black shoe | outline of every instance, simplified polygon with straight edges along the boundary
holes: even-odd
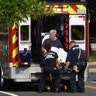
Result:
[[[58,89],[60,88],[55,88],[55,92],[57,93],[62,91]]]
[[[80,90],[77,92],[84,93],[84,91]]]

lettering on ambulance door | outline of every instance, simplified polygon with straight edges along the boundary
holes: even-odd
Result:
[[[74,40],[84,40],[84,26],[82,25],[72,25],[71,28],[71,39]]]

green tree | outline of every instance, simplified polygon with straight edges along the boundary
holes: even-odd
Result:
[[[45,16],[51,15],[49,14],[52,12],[48,11],[45,15],[45,7],[46,3],[45,1],[41,2],[39,1],[38,3],[38,0],[0,0],[0,21],[5,23],[7,26],[8,27],[13,26],[14,24],[14,22],[17,26],[19,21],[24,21],[25,19],[25,18],[27,19],[30,15],[32,19],[41,19]]]
[[[96,17],[96,6],[95,8],[96,4],[96,0],[94,0],[94,3],[92,0],[88,0],[88,7],[91,15],[95,15]]]
[[[11,51],[13,52],[13,48],[10,46],[14,43],[12,42],[16,42],[14,44],[14,46],[17,46],[17,48],[15,50],[16,53],[15,56],[16,54],[15,61],[12,56],[13,53],[11,53],[10,52],[11,56],[10,59],[13,63],[14,68],[15,67],[18,67],[19,65],[19,61],[21,60],[18,60],[19,56],[18,54],[19,50],[18,45],[19,43],[15,41],[18,41],[18,34],[15,33],[18,33],[16,29],[18,29],[18,25],[20,21],[21,23],[23,20],[23,22],[30,17],[35,20],[36,20],[40,19],[39,20],[45,17],[45,16],[49,16],[51,12],[52,11],[47,11],[46,13],[45,8],[46,2],[44,1],[45,2],[41,2],[37,0],[0,0],[0,22],[6,24],[7,27],[9,31],[8,31],[10,39],[9,50],[11,52]]]
[[[90,13],[90,37],[94,38],[93,37],[96,38],[96,27],[93,26],[96,25],[96,7],[95,6],[96,6],[96,0],[93,1],[93,0],[87,0],[88,4],[89,13]],[[92,40],[93,43],[93,41],[96,42],[95,38],[94,40]],[[90,42],[91,42],[91,41]]]

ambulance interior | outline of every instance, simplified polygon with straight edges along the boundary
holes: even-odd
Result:
[[[27,58],[29,58],[30,59],[25,60],[29,62],[28,65],[29,63],[30,65],[30,61],[36,64],[40,64],[42,61],[43,55],[41,50],[42,42],[44,42],[44,37],[47,35],[49,35],[49,31],[52,29],[58,30],[57,31],[57,37],[61,42],[63,46],[64,52],[65,50],[66,54],[69,49],[69,41],[72,40],[76,40],[74,41],[78,42],[76,41],[83,42],[85,37],[84,36],[84,25],[80,23],[80,24],[78,22],[78,25],[74,22],[71,20],[74,20],[73,15],[72,16],[67,14],[55,14],[55,15],[48,17],[46,17],[42,20],[32,20],[31,18],[31,22],[29,19],[29,25],[27,25],[23,24],[21,27],[21,42],[22,40],[21,44],[22,48],[21,50],[25,51],[26,54],[26,49],[31,46],[29,54],[31,55],[28,57]],[[21,59],[23,60],[27,59],[23,55],[23,58],[21,53]],[[70,24],[70,19],[72,22]],[[79,15],[75,16],[77,18],[78,16]],[[77,21],[79,22],[81,20]]]
[[[64,23],[68,22],[69,18],[68,15],[58,14],[55,15],[50,17],[43,18],[45,19],[38,21],[31,20],[31,44],[32,42],[31,51],[31,60],[36,63],[40,62],[39,63],[42,61],[42,54],[41,50],[42,40],[46,34],[47,35],[48,35],[50,30],[52,29],[56,29],[57,31],[57,37],[61,42],[63,46],[65,51],[66,51],[64,44],[65,44],[65,39],[64,39],[66,35],[64,31]]]

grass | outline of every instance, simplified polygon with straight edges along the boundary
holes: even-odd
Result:
[[[89,57],[89,62],[93,62],[96,61],[96,57],[92,56]]]
[[[96,61],[96,52],[91,52],[91,53],[89,57],[89,61],[92,62]]]

